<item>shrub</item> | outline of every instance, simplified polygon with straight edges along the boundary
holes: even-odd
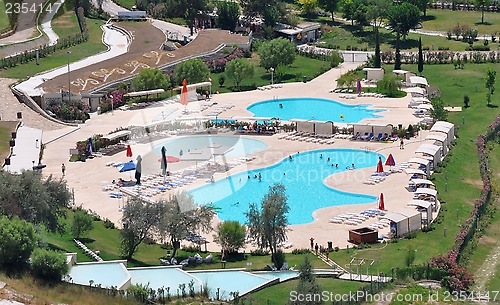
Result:
[[[67,273],[69,268],[66,262],[66,256],[62,253],[50,250],[38,248],[33,251],[31,258],[31,271],[34,276],[39,279],[48,282],[57,282],[61,281],[63,275]]]
[[[58,104],[50,105],[47,109],[55,114],[60,119],[68,121],[72,121],[79,120],[83,122],[90,118],[89,113],[89,106],[85,105],[80,101],[73,101],[69,102],[65,102]]]
[[[19,220],[18,218],[10,219],[3,215],[0,219],[0,265],[11,267],[16,265],[16,269],[20,265],[25,264],[38,243],[39,237],[33,225],[30,223],[23,220]]]
[[[92,216],[81,210],[79,210],[75,212],[71,228],[71,233],[75,238],[79,238],[89,231],[92,230],[93,226],[93,220]]]
[[[304,248],[300,249],[296,249],[292,250],[291,254],[292,253],[294,255],[300,255],[310,253],[310,250],[307,248]]]
[[[285,253],[280,249],[278,249],[274,255],[274,264],[276,268],[281,269],[281,268],[286,260],[285,255]]]
[[[265,256],[269,255],[269,251],[262,249],[254,249],[256,250],[251,250],[250,253],[252,256]]]

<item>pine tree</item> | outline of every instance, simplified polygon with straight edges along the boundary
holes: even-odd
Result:
[[[424,65],[422,49],[422,45],[421,36],[419,39],[418,57],[418,71],[421,76],[424,68]]]
[[[307,254],[303,263],[299,269],[299,282],[296,289],[297,296],[299,296],[302,301],[296,300],[289,303],[296,305],[300,305],[304,304],[313,305],[323,304],[321,297],[321,289],[320,285],[316,282],[316,275],[314,274],[311,262]]]

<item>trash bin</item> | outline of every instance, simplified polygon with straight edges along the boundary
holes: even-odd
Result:
[[[408,132],[406,132],[405,137],[407,140],[410,140],[410,133]]]
[[[17,117],[18,119],[22,119],[22,112],[17,112]]]
[[[306,83],[307,81],[307,76],[303,76],[303,83]]]
[[[327,242],[328,248],[328,250],[332,250],[333,248],[332,244],[334,244],[330,241]]]

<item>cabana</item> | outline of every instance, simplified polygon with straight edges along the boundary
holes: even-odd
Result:
[[[127,130],[123,130],[116,132],[103,136],[102,139],[112,140],[123,137],[128,137],[131,133],[131,131]]]
[[[383,134],[388,133],[386,134],[391,135],[393,130],[393,125],[391,124],[386,124],[388,125],[381,124],[370,123],[366,124],[352,124],[353,128],[354,135],[355,135],[359,132],[360,136],[366,133],[372,133],[375,139],[376,139],[379,134],[385,135]]]
[[[417,188],[414,193],[414,198],[417,199],[422,199],[420,200],[428,199],[431,201],[436,202],[437,200],[437,190],[428,188]]]
[[[392,71],[396,76],[402,76],[403,78],[403,82],[405,86],[411,86],[410,77],[415,76],[415,74],[411,72],[404,70],[397,69]]]
[[[406,209],[398,213],[389,213],[383,216],[380,216],[380,218],[385,218],[390,220],[390,235],[392,238],[401,237],[407,234],[421,229],[421,225],[422,221],[421,213],[415,210]]]
[[[411,101],[408,106],[411,108],[415,108],[420,105],[423,104],[430,104],[431,102],[427,98],[421,97],[412,97]]]
[[[295,123],[297,132],[314,133],[314,121],[298,119],[293,119],[288,121]]]
[[[423,200],[412,200],[406,205],[411,206],[416,206],[422,209],[423,209],[424,215],[427,217],[422,217],[422,221],[426,224],[428,224],[432,222],[432,213],[435,209],[435,205],[432,202]]]
[[[314,131],[316,134],[327,135],[331,135],[335,134],[335,126],[333,122],[331,121],[315,121],[314,126]]]
[[[368,81],[372,81],[376,82],[382,79],[383,79],[385,71],[383,68],[371,68],[367,67],[369,68],[363,68],[363,72],[364,70],[366,73],[366,77],[364,78]]]
[[[415,190],[418,188],[428,188],[435,189],[435,184],[431,181],[427,179],[414,178],[409,180],[409,187],[414,190]]]
[[[409,77],[410,83],[413,86],[421,87],[426,88],[430,87],[429,86],[429,85],[426,79],[427,78],[416,76],[411,76]]]
[[[448,150],[448,144],[447,140],[448,138],[447,134],[440,132],[431,132],[426,136],[425,140],[428,140],[435,141],[435,143],[439,143],[441,146],[443,154],[444,155],[446,155]]]
[[[407,168],[402,170],[409,175],[413,175],[411,176],[412,178],[410,179],[417,178],[424,179],[428,177],[426,173],[423,170],[411,168]]]
[[[413,98],[414,97],[424,97],[428,94],[427,93],[425,89],[420,87],[410,87],[405,89],[406,92],[411,94]]]
[[[441,151],[441,147],[436,145],[428,144],[423,144],[414,152],[416,153],[420,153],[424,155],[425,156],[426,155],[432,158],[433,163],[433,167],[436,168],[439,161],[440,163],[441,159],[441,155],[442,157]]]
[[[454,124],[444,121],[438,121],[431,127],[430,131],[433,132],[439,132],[446,133],[447,135],[447,143],[449,146],[453,142],[455,138],[454,131]]]
[[[155,90],[151,90],[141,91],[131,92],[124,94],[124,97],[133,97],[142,96],[146,95],[146,96],[154,94],[158,94],[157,95],[162,93],[166,91],[163,89],[153,89]]]
[[[418,164],[424,167],[425,167],[425,172],[427,175],[428,177],[430,174],[430,160],[418,157],[413,157],[407,162],[412,163]]]

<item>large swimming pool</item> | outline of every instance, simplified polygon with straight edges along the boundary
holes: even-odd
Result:
[[[339,173],[336,177],[342,179],[341,173],[346,171],[354,164],[356,168],[372,167],[377,165],[380,154],[368,151],[348,149],[325,149],[298,153],[292,156],[292,160],[286,158],[273,166],[239,173],[218,181],[197,188],[190,191],[196,203],[200,204],[210,202],[216,206],[219,218],[224,221],[235,220],[243,223],[247,221],[244,213],[248,211],[250,202],[260,204],[262,198],[267,193],[270,186],[276,183],[281,183],[285,185],[290,209],[288,216],[289,224],[303,224],[313,221],[312,211],[325,207],[352,204],[359,204],[375,202],[377,197],[372,196],[342,192],[331,188],[324,185],[323,180],[332,174]],[[361,187],[361,182],[364,177],[359,177]]]
[[[366,109],[372,105],[346,105],[332,100],[316,98],[287,98],[285,99],[267,100],[250,105],[247,109],[258,117],[274,117],[283,120],[298,119],[339,122],[348,123],[355,123],[367,118],[379,117],[375,114],[380,110],[372,110]]]

